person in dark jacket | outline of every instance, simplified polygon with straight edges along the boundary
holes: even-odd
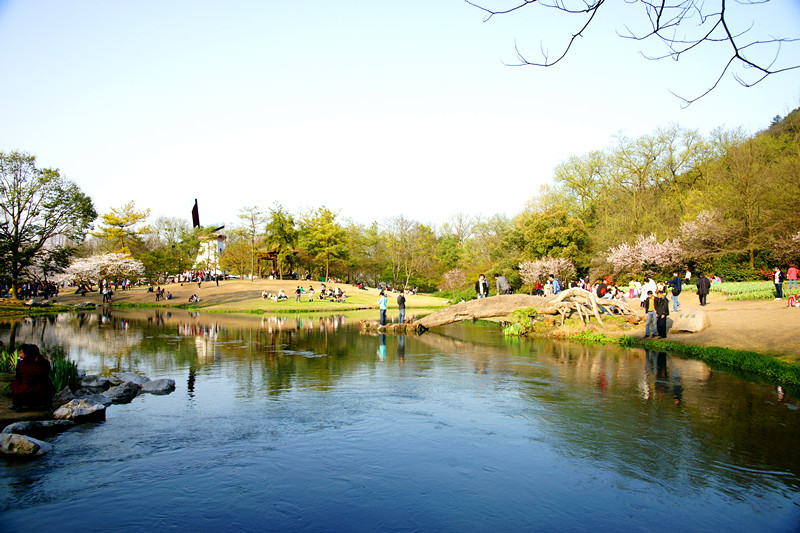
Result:
[[[13,398],[10,409],[17,410],[27,407],[50,407],[50,403],[56,391],[50,377],[51,366],[49,361],[41,354],[37,345],[31,344],[22,344],[18,349],[18,359],[15,378],[10,385]]]
[[[697,279],[697,293],[701,307],[706,305],[706,298],[709,293],[711,284],[709,279],[702,272]]]
[[[484,274],[480,274],[479,278],[475,284],[475,291],[478,299],[484,298],[488,297],[489,291],[489,283]]]
[[[680,305],[678,298],[681,292],[682,288],[682,280],[678,273],[679,272],[673,272],[673,278],[668,283],[672,288],[671,294],[673,303],[673,311],[677,312]]]
[[[669,301],[662,290],[658,290],[657,293],[654,304],[656,315],[656,327],[659,338],[663,339],[667,337],[667,317],[669,314]]]

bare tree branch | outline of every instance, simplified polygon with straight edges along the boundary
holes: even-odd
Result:
[[[706,96],[717,87],[728,74],[743,87],[753,87],[770,76],[800,68],[800,62],[784,66],[778,64],[782,45],[800,41],[797,37],[775,37],[747,40],[757,25],[753,22],[746,29],[736,30],[731,27],[731,14],[728,0],[624,0],[632,8],[637,5],[643,7],[648,26],[646,31],[638,32],[626,25],[624,33],[617,32],[619,37],[637,41],[657,41],[666,47],[666,52],[659,54],[640,53],[646,59],[655,61],[665,59],[679,60],[681,56],[690,52],[700,53],[701,47],[716,48],[723,46],[729,50],[728,57],[708,89],[698,96],[687,98],[670,91],[687,106]],[[495,15],[509,14],[534,4],[570,15],[583,15],[587,17],[570,36],[561,53],[552,61],[544,43],[540,44],[541,60],[529,60],[515,41],[514,48],[518,61],[507,66],[529,66],[550,67],[562,61],[572,49],[577,38],[583,35],[606,0],[555,0],[551,3],[540,0],[522,0],[512,7],[501,10],[493,10],[469,0],[464,0],[470,5],[482,10],[486,15],[483,21],[488,21]],[[735,0],[736,4],[743,6],[756,6],[766,4],[770,0]],[[769,60],[760,59],[761,53],[774,47],[775,51]],[[747,78],[735,68],[739,68],[755,73]]]

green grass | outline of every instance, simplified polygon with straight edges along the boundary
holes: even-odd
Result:
[[[736,350],[720,347],[703,347],[663,340],[645,340],[628,336],[618,337],[613,337],[600,333],[583,332],[570,336],[570,340],[586,343],[614,344],[626,347],[636,347],[672,353],[684,357],[703,361],[711,367],[744,374],[747,379],[757,378],[772,383],[786,386],[792,390],[795,395],[800,389],[800,365],[791,364],[771,356],[750,351]]]
[[[4,350],[0,352],[0,373],[14,373],[16,369],[17,361],[17,351],[9,352]]]
[[[769,281],[757,281],[753,282],[725,282],[711,285],[711,292],[720,293],[726,295],[728,300],[741,301],[766,300],[770,300],[775,298],[775,287],[773,282]],[[788,282],[783,282],[784,292],[788,293]]]

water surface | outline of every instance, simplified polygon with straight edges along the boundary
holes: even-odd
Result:
[[[394,531],[669,530],[794,531],[800,523],[800,424],[795,400],[766,384],[751,383],[697,362],[646,351],[503,338],[495,324],[456,324],[418,337],[361,335],[356,320],[344,316],[303,318],[243,318],[175,312],[98,312],[28,320],[15,329],[16,340],[60,347],[89,372],[134,371],[177,380],[177,390],[169,396],[140,396],[130,404],[109,407],[107,422],[82,426],[51,439],[55,452],[34,462],[0,462],[0,530],[223,530]],[[9,324],[0,325],[0,339],[8,340]]]

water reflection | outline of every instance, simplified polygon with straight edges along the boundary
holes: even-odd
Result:
[[[312,519],[320,501],[362,497],[351,505],[392,524],[390,507],[373,508],[368,500],[384,494],[404,516],[425,516],[421,529],[474,529],[475,522],[519,529],[587,529],[590,517],[609,527],[667,525],[692,529],[763,526],[763,509],[770,509],[769,526],[793,525],[781,520],[797,517],[800,428],[795,399],[774,387],[748,382],[693,361],[660,352],[503,338],[492,324],[458,324],[419,336],[368,334],[357,330],[357,320],[340,315],[325,317],[231,317],[183,312],[99,312],[27,320],[15,327],[16,340],[60,347],[90,371],[139,370],[153,377],[171,377],[186,386],[162,402],[173,402],[169,415],[158,414],[159,403],[147,400],[141,419],[126,429],[105,425],[115,438],[137,442],[135,449],[121,448],[127,470],[136,471],[138,461],[164,451],[137,433],[150,434],[149,424],[162,425],[172,450],[192,450],[180,473],[173,473],[183,487],[208,482],[210,491],[241,499],[256,509],[264,509],[252,491],[266,498],[270,486],[236,482],[230,471],[244,477],[275,467],[270,482],[296,498],[294,504],[313,529],[330,529]],[[10,486],[68,484],[56,476],[64,457],[56,454],[28,472],[12,470],[15,481],[0,482],[0,490],[9,494]],[[468,517],[482,509],[508,521],[464,522],[463,516],[442,520],[444,509],[458,509]],[[74,451],[82,467],[89,478],[109,474]],[[194,462],[201,463],[219,479],[194,478]],[[260,451],[246,470],[235,463],[253,447]],[[307,494],[329,483],[338,487],[312,501]],[[224,516],[223,503],[210,497],[203,504]],[[0,325],[0,339],[10,336],[11,324]],[[138,496],[147,501],[166,494],[157,492]],[[293,522],[275,517],[283,528],[292,529]]]

